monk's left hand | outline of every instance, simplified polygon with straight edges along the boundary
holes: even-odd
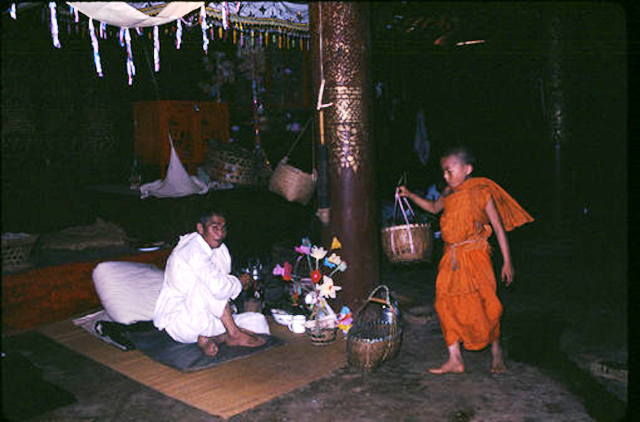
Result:
[[[502,281],[506,283],[507,286],[509,286],[513,280],[515,273],[515,272],[511,263],[506,261],[503,265],[501,274],[502,280]]]

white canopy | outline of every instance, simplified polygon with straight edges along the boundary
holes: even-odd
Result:
[[[167,2],[156,16],[151,16],[141,11],[131,3],[123,2],[68,2],[68,4],[93,19],[107,24],[124,28],[132,28],[156,26],[165,24],[174,21],[199,8],[205,3],[203,2]]]

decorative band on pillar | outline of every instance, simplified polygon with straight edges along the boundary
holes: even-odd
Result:
[[[328,13],[323,13],[322,20],[324,39],[323,47],[324,67],[327,84],[325,89],[327,101],[334,104],[326,113],[327,120],[326,124],[330,153],[331,166],[340,177],[343,171],[350,170],[356,173],[370,160],[368,124],[369,120],[369,103],[363,94],[369,91],[365,89],[368,79],[368,66],[364,65],[368,54],[366,43],[368,35],[367,28],[363,26],[366,21],[362,15],[365,11],[363,4],[348,2],[336,2],[330,7],[323,7]]]
[[[343,170],[348,169],[357,173],[361,164],[369,159],[369,152],[367,147],[369,134],[363,120],[363,111],[364,107],[361,88],[357,87],[337,86],[330,89],[334,110],[329,115],[328,125],[333,135],[330,139],[330,145],[332,165],[340,175]]]

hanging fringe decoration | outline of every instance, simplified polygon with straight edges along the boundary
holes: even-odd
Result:
[[[160,57],[159,52],[160,48],[159,35],[159,29],[156,25],[153,30],[154,42],[154,61],[155,71],[159,73],[160,67]]]
[[[93,48],[94,63],[95,63],[97,75],[102,78],[103,76],[101,65],[101,62],[99,54],[99,48],[98,41],[96,37],[93,23],[93,19],[90,18],[88,26],[89,26],[90,35]]]
[[[60,42],[58,38],[58,27],[56,13],[56,3],[54,2],[50,2],[49,5],[50,10],[51,14],[51,29],[53,41],[53,44],[55,48],[61,48],[61,46]]]
[[[143,33],[142,29],[138,27],[135,28],[135,29],[138,36],[142,35]]]
[[[16,10],[16,4],[14,3],[12,3],[10,9],[10,14],[11,18],[15,20],[17,19]]]
[[[200,10],[201,24],[203,40],[203,49],[206,55],[207,51],[208,53],[208,48],[209,40],[207,36],[206,31],[208,27],[206,20],[206,13],[204,4],[203,3]]]
[[[99,34],[101,39],[106,39],[107,32],[106,29],[106,23],[102,22],[101,21],[99,28]]]
[[[125,29],[123,28],[121,28],[119,32],[119,38],[120,46],[123,47],[125,46],[124,39],[125,33]]]
[[[125,38],[127,50],[127,62],[128,84],[132,86],[133,79],[134,74],[135,76],[135,67],[132,56],[131,41],[130,32],[128,28],[125,31]]]
[[[181,19],[178,19],[177,21],[176,40],[176,49],[180,49],[182,37],[182,28]]]
[[[79,22],[79,16],[78,11],[75,7],[74,9],[71,5],[72,12],[73,10],[74,18],[74,22],[77,23]]]

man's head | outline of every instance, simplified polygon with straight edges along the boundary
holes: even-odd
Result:
[[[203,212],[200,216],[200,218],[196,226],[197,231],[204,239],[211,248],[218,248],[223,242],[227,233],[226,215],[220,211],[208,209]]]

